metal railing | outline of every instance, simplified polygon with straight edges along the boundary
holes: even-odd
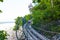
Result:
[[[31,27],[30,23],[26,23],[25,25],[24,23],[23,30],[24,34],[26,39],[24,40],[51,40],[45,37],[45,36],[40,34],[35,30]]]

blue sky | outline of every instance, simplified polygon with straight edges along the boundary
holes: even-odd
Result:
[[[31,2],[32,4],[32,0],[4,0],[4,2],[2,3],[0,3],[0,9],[4,12],[0,14],[0,22],[3,21],[14,21],[15,18],[19,16],[25,16],[23,15],[29,14],[28,6]]]

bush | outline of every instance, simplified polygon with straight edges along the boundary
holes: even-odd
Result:
[[[6,31],[2,31],[4,30],[0,31],[0,40],[4,40],[7,39],[7,35]]]

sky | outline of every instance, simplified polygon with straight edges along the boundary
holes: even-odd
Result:
[[[7,21],[15,21],[13,20],[19,16],[23,16],[29,14],[29,11],[28,6],[31,2],[32,4],[32,0],[4,0],[4,2],[2,4],[0,1],[0,8],[3,12],[4,13],[0,13],[0,22]]]

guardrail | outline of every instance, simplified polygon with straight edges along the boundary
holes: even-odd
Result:
[[[28,23],[25,23],[22,28],[23,28],[23,32],[25,37],[25,40],[60,40],[60,34],[58,34],[54,36],[50,39],[49,39],[43,35],[42,35],[36,31],[36,30],[32,28],[31,23],[31,21],[28,21]]]
[[[31,27],[30,23],[26,23],[25,25],[24,23],[23,30],[26,40],[51,40],[49,39],[44,36],[40,34],[35,30]]]

